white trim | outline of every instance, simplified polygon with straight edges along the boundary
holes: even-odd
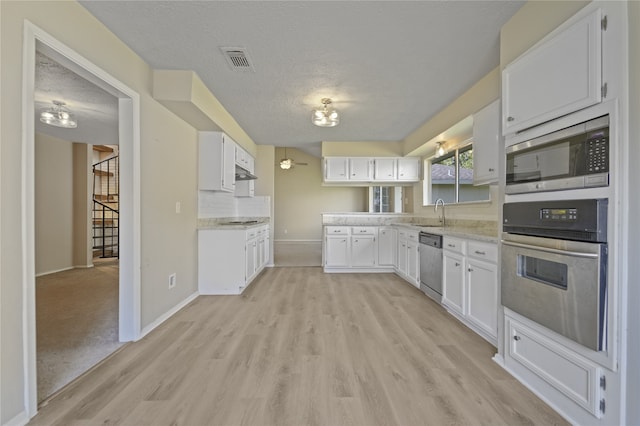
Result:
[[[29,420],[29,416],[28,416],[26,411],[23,410],[18,414],[4,424],[4,426],[21,426],[26,425]]]
[[[189,296],[170,310],[166,312],[150,324],[143,328],[140,334],[139,339],[141,339],[175,314],[198,297],[200,296],[199,292],[195,292]]]
[[[36,278],[52,274],[66,271],[71,270],[77,268],[74,266],[70,266],[68,267],[62,268],[54,270],[48,271],[43,272],[35,274],[35,276]]]
[[[126,172],[129,178],[121,188],[124,197],[128,198],[130,209],[121,218],[122,234],[131,236],[122,248],[128,257],[120,259],[120,292],[131,296],[129,302],[120,313],[120,341],[138,340],[140,336],[140,245],[140,98],[139,94],[44,31],[25,19],[23,34],[22,134],[22,193],[21,204],[24,215],[22,226],[23,317],[24,394],[25,410],[28,417],[34,416],[37,412],[35,291],[34,187],[34,132],[35,52],[39,41],[46,50],[59,55],[73,71],[98,82],[121,100],[128,99],[124,103],[128,105],[127,114],[121,111],[119,116],[120,136],[126,136],[120,147],[121,158],[127,163]]]

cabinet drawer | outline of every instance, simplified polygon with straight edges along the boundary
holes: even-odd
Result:
[[[483,260],[494,263],[497,263],[497,246],[496,244],[476,242],[477,241],[469,241],[467,244],[467,256]]]
[[[348,235],[349,233],[349,229],[351,228],[344,226],[327,226],[326,225],[325,230],[326,235],[338,235],[342,234],[343,235]]]
[[[376,227],[352,227],[351,230],[352,235],[375,235],[376,231]]]
[[[599,379],[602,373],[600,368],[581,356],[508,315],[504,316],[506,321],[505,343],[507,354],[507,362],[511,359],[519,363],[551,385],[564,395],[585,409],[598,418],[602,415],[599,407],[600,395]]]
[[[418,242],[419,238],[419,233],[417,232],[407,232],[407,239],[410,241]]]
[[[249,240],[255,238],[258,234],[258,230],[256,229],[246,230],[246,239]]]
[[[454,237],[443,236],[443,249],[454,252],[462,254],[466,253],[465,252],[465,241]]]

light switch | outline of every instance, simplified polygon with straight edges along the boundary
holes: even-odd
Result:
[[[181,213],[181,202],[177,201],[175,205],[175,210],[177,214]]]

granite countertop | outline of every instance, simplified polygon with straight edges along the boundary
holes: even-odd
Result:
[[[232,218],[199,218],[197,228],[199,230],[217,230],[221,229],[232,230],[243,230],[261,226],[270,223],[270,217],[242,217],[240,218],[234,217]]]
[[[395,223],[392,225],[414,230],[426,232],[439,235],[478,240],[481,241],[496,243],[498,242],[498,232],[494,222],[477,221],[483,223],[478,225],[464,225],[462,224],[443,227],[438,225],[428,225],[426,226],[413,223]],[[494,223],[494,227],[490,225]]]
[[[437,219],[414,216],[410,214],[386,213],[326,213],[322,215],[324,226],[397,226],[419,231],[429,232],[435,234],[498,243],[498,225],[496,221],[486,220],[455,219],[447,220],[447,227],[442,227]]]

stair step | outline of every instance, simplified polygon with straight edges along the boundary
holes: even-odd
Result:
[[[93,145],[93,150],[101,152],[114,152],[113,148],[103,145]]]
[[[117,222],[117,218],[115,219],[95,219],[94,217],[93,222],[93,224],[96,225],[115,225],[115,222]]]
[[[118,202],[119,194],[94,194],[93,197],[94,200],[102,202],[113,202],[117,203]]]
[[[95,175],[100,176],[114,176],[114,174],[115,173],[93,168],[93,171]]]

